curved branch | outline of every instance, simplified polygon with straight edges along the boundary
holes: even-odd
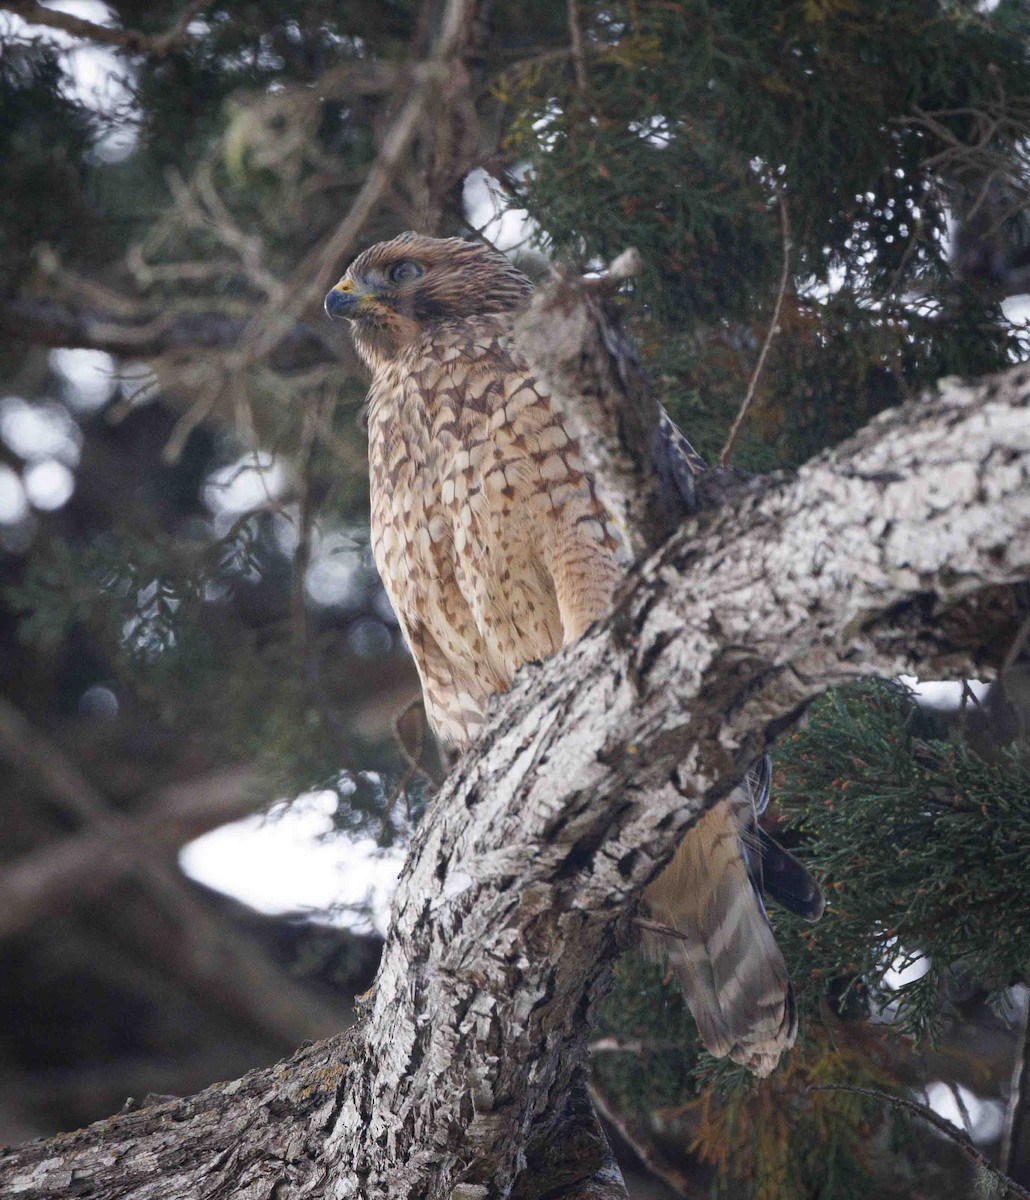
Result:
[[[139,815],[121,820],[117,832],[90,826],[3,864],[0,868],[0,940],[21,934],[33,923],[55,911],[105,893],[117,881],[138,871],[140,855],[174,853],[193,837],[253,813],[259,780],[253,768],[229,767],[184,783],[173,784],[145,800]],[[0,701],[0,760],[4,757],[3,707]]]
[[[294,1064],[246,1077],[252,1124],[213,1125],[212,1105],[243,1105],[228,1088],[179,1104],[173,1124],[162,1110],[107,1121],[87,1132],[20,1148],[0,1159],[0,1193],[55,1200],[88,1183],[94,1199],[174,1200],[210,1194],[376,1196],[466,1200],[533,1194],[526,1174],[532,1146],[557,1138],[574,1094],[594,1011],[641,891],[672,852],[684,829],[821,691],[859,675],[981,670],[993,651],[986,632],[1007,620],[1002,588],[1030,577],[1030,370],[1021,369],[974,386],[946,383],[938,393],[882,415],[848,443],[804,467],[795,478],[772,477],[699,514],[629,578],[609,618],[552,661],[522,671],[473,750],[464,758],[422,818],[399,886],[378,979],[354,1039],[326,1043]],[[127,1188],[125,1173],[141,1162],[152,1165]],[[288,1134],[268,1130],[270,1112],[280,1113]]]

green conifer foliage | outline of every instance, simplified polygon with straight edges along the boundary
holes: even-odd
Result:
[[[900,685],[874,684],[830,696],[814,708],[806,730],[790,734],[777,760],[777,797],[805,842],[807,856],[827,885],[828,905],[823,921],[797,933],[804,948],[798,959],[798,977],[831,980],[845,1009],[854,988],[866,1009],[892,1004],[897,1025],[917,1036],[930,1035],[948,1013],[953,991],[967,980],[993,995],[1030,977],[1030,888],[1025,887],[1023,861],[1030,838],[1030,761],[1027,743],[1015,742],[992,764],[949,737],[940,720],[926,714]],[[892,964],[905,965],[926,956],[924,975],[899,987],[884,988],[883,974]],[[819,987],[800,993],[810,1007],[822,1001]]]
[[[774,795],[788,834],[800,840],[797,851],[824,883],[828,909],[814,926],[773,909],[771,916],[792,977],[801,1016],[800,1046],[771,1080],[755,1081],[743,1070],[699,1052],[690,1017],[661,966],[633,960],[623,966],[602,1016],[600,1034],[624,1047],[594,1056],[599,1083],[659,1143],[673,1129],[701,1161],[716,1167],[717,1192],[773,1200],[802,1197],[858,1197],[874,1186],[897,1189],[926,1152],[904,1115],[848,1092],[809,1093],[811,1085],[842,1084],[890,1092],[927,1081],[923,1054],[942,1037],[951,1055],[977,1053],[954,1036],[972,1002],[1006,1007],[1007,988],[1030,980],[1030,897],[1025,867],[1030,838],[1030,763],[1026,740],[1015,740],[990,764],[952,735],[940,717],[918,706],[903,686],[872,681],[828,696],[813,707],[805,728],[789,735],[777,752]],[[922,972],[899,984],[893,976],[916,964]],[[777,1126],[786,1110],[789,1129]]]
[[[0,189],[0,288],[14,288],[31,266],[33,246],[44,240],[66,249],[74,245],[76,219],[92,217],[90,203],[81,186],[86,171],[85,158],[97,135],[97,121],[60,91],[63,74],[54,51],[44,46],[0,46],[0,159],[5,165]]]
[[[779,343],[765,373],[744,458],[766,461],[755,441],[771,446],[782,463],[796,463],[855,429],[874,412],[942,374],[979,374],[1003,366],[1027,347],[999,310],[996,290],[963,286],[947,232],[945,211],[958,220],[987,183],[981,140],[1009,166],[1015,189],[1025,201],[1025,180],[1018,182],[1030,71],[1026,7],[1004,3],[989,15],[970,4],[927,4],[920,0],[754,4],[727,3],[582,5],[589,57],[589,87],[585,94],[562,64],[539,69],[513,97],[512,153],[527,156],[532,177],[518,195],[555,244],[605,259],[635,244],[648,267],[640,290],[649,315],[641,334],[665,380],[667,399],[675,412],[696,389],[724,426],[738,404],[773,309],[785,246],[780,209],[785,205],[790,279],[781,314]],[[1001,220],[1018,244],[1025,240],[1025,206],[1016,201]],[[979,115],[1006,113],[986,134]]]

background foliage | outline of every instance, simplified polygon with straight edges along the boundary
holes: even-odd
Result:
[[[629,309],[634,334],[672,412],[708,459],[717,459],[744,394],[755,393],[732,459],[751,470],[795,466],[945,374],[980,375],[1028,357],[1030,18],[1025,4],[879,0],[481,2],[460,32],[461,68],[431,88],[413,67],[438,44],[444,4],[395,0],[220,2],[178,8],[86,1],[49,8],[16,2],[0,9],[0,329],[0,757],[7,767],[1,870],[10,874],[96,826],[45,770],[55,760],[114,817],[151,822],[151,852],[174,870],[176,850],[195,834],[310,788],[333,791],[338,830],[402,842],[440,768],[417,710],[395,720],[418,689],[368,555],[361,374],[343,335],[320,315],[319,273],[338,274],[362,246],[406,228],[495,237],[537,269],[540,251],[594,266],[635,244],[647,265]],[[972,1183],[958,1157],[869,1097],[805,1089],[838,1081],[917,1095],[938,1085],[975,1101],[981,1115],[1007,1101],[1020,992],[1028,976],[1025,670],[1020,647],[998,646],[1007,684],[948,722],[927,716],[901,688],[877,683],[826,700],[777,752],[777,822],[826,881],[831,904],[820,926],[798,928],[777,914],[803,1011],[803,1049],[765,1085],[698,1058],[694,1029],[658,965],[624,964],[598,1033],[594,1090],[621,1136],[620,1150],[678,1195],[707,1187],[761,1198],[947,1194]],[[19,982],[1,1002],[0,1108],[9,1137],[82,1123],[117,1107],[129,1092],[185,1091],[273,1056],[339,1020],[339,1000],[366,985],[372,946],[316,924],[264,923],[180,879],[174,904],[148,874],[103,869],[84,894],[48,893],[0,932],[0,972]],[[310,979],[320,1008],[290,1019],[225,981],[231,973],[210,947],[220,927],[235,930],[271,972]],[[355,229],[346,225],[411,97],[420,101],[405,146]],[[1030,1138],[1016,1105],[1007,1161],[1027,1181]],[[921,978],[892,987],[898,958],[927,963]],[[492,222],[488,200],[529,220]],[[42,750],[27,756],[22,721]]]

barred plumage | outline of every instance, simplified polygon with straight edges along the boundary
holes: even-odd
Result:
[[[355,346],[373,374],[369,397],[369,448],[374,558],[419,670],[429,721],[445,747],[464,749],[481,726],[490,696],[507,689],[520,664],[552,655],[606,611],[628,556],[548,392],[528,371],[512,341],[512,324],[532,285],[505,257],[485,244],[407,234],[364,251],[325,300],[328,313],[351,319]],[[685,936],[665,939],[703,1039],[713,1054],[727,1054],[765,1075],[795,1036],[796,1020],[789,982],[748,866],[742,836],[754,826],[756,801],[746,784],[713,808],[689,831],[672,862],[645,893],[654,917]],[[663,416],[659,471],[685,496],[703,463],[668,418]]]

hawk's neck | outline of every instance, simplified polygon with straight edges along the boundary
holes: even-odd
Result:
[[[390,369],[409,370],[415,361],[443,353],[455,346],[475,341],[483,337],[496,338],[510,332],[516,314],[514,310],[508,312],[484,314],[460,318],[443,318],[420,322],[399,315],[388,324],[373,325],[355,322],[352,328],[356,352],[375,377]]]

